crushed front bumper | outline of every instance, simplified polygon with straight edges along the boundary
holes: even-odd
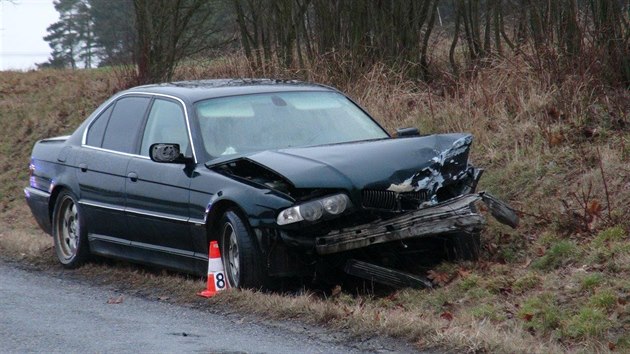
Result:
[[[318,254],[331,254],[365,247],[375,244],[407,239],[424,237],[456,232],[476,232],[481,230],[485,224],[485,218],[473,208],[473,204],[479,200],[483,200],[497,220],[515,228],[518,224],[518,218],[515,212],[505,203],[484,192],[462,195],[438,204],[411,212],[386,220],[380,220],[370,223],[334,231],[324,236],[316,237],[316,250]]]

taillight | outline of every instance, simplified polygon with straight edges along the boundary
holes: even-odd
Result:
[[[28,168],[29,170],[29,182],[30,186],[34,188],[36,187],[36,183],[34,175],[35,173],[35,165],[32,163],[30,163]]]

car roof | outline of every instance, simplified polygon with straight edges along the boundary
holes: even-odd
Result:
[[[259,79],[214,79],[210,80],[183,81],[140,86],[128,89],[126,92],[138,92],[164,94],[173,96],[193,102],[210,98],[259,93],[296,91],[338,91],[330,87],[324,85],[304,82],[295,80]]]

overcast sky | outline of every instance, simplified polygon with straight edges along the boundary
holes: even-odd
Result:
[[[0,0],[0,70],[17,69],[26,70],[36,68],[34,64],[47,61],[51,52],[50,48],[43,38],[47,33],[45,28],[58,20],[58,14],[54,8],[52,0],[15,0],[11,1]]]

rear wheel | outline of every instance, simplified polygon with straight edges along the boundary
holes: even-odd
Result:
[[[219,225],[221,253],[225,271],[230,287],[237,288],[251,288],[258,289],[265,287],[266,273],[262,256],[253,234],[250,230],[245,221],[234,211],[228,210],[223,216]]]
[[[70,191],[62,191],[57,197],[53,214],[53,236],[56,255],[61,264],[67,268],[76,268],[88,260],[90,252],[87,240],[87,230],[85,229],[80,207],[75,196]]]

